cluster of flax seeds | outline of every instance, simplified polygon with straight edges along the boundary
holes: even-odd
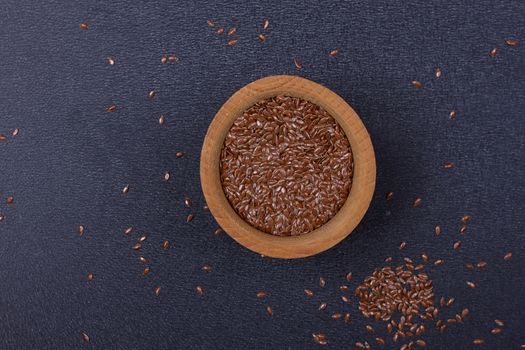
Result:
[[[347,199],[351,185],[353,169],[353,159],[349,143],[343,130],[327,112],[317,105],[300,98],[284,96],[278,96],[258,102],[236,119],[225,139],[221,154],[220,169],[221,179],[225,195],[237,213],[246,221],[260,230],[271,234],[284,236],[304,234],[314,230],[324,224],[335,215]]]
[[[227,30],[222,26],[219,25],[214,21],[210,19],[207,21],[207,25],[214,30],[217,35],[221,36],[226,33],[228,38],[227,43],[228,46],[234,46],[238,43],[238,39],[234,36],[237,34],[237,27],[233,26]],[[268,28],[270,23],[268,19],[264,19],[262,23],[262,28],[265,32]],[[260,43],[264,43],[267,38],[265,34],[260,33],[257,37]]]

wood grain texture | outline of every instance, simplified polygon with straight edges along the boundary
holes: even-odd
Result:
[[[331,248],[351,233],[361,220],[369,206],[375,187],[376,167],[374,151],[368,132],[355,111],[340,97],[330,90],[314,82],[300,77],[283,75],[268,77],[252,82],[239,90],[227,100],[218,112],[210,125],[203,144],[200,167],[201,184],[209,209],[221,227],[240,244],[258,253],[277,258],[299,258],[313,255]],[[229,203],[222,189],[219,169],[221,149],[225,138],[235,119],[256,102],[277,95],[285,95],[302,98],[320,106],[333,116],[342,127],[350,143],[354,158],[354,169],[353,182],[348,199],[338,213],[323,226],[307,234],[289,237],[274,236],[258,230],[247,223],[236,213]]]

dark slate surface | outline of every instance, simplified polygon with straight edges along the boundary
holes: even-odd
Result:
[[[312,1],[194,3],[189,1],[122,2],[118,1],[3,1],[0,5],[0,132],[9,136],[0,146],[0,211],[6,218],[0,225],[0,349],[179,349],[316,348],[310,333],[326,332],[330,348],[348,348],[357,340],[374,340],[363,328],[368,322],[358,313],[356,300],[343,306],[338,289],[348,271],[355,273],[352,288],[391,255],[397,263],[405,256],[417,258],[422,251],[445,260],[444,267],[428,269],[437,294],[456,297],[455,312],[466,306],[472,311],[465,323],[439,336],[433,329],[425,337],[431,349],[472,348],[472,338],[485,338],[484,349],[517,349],[525,340],[524,274],[525,124],[525,5],[524,1],[418,2],[361,1],[317,3]],[[265,258],[244,249],[226,235],[214,237],[215,221],[204,209],[199,180],[199,153],[207,126],[224,101],[236,90],[259,77],[282,73],[303,75],[336,91],[357,110],[372,135],[378,163],[377,191],[368,214],[352,236],[331,250],[311,258],[289,261]],[[206,25],[207,19],[238,28],[238,44],[231,48]],[[152,275],[142,278],[138,254],[130,248],[143,231],[149,235],[142,252],[151,262]],[[463,213],[473,215],[460,252],[452,251]],[[262,45],[256,40],[263,18],[269,18],[268,41]],[[483,259],[489,263],[484,271],[467,272],[464,263]],[[352,324],[330,320],[330,312],[352,312]],[[490,334],[495,317],[508,322],[500,336]],[[180,63],[162,65],[159,57],[165,52],[178,55]],[[163,238],[175,243],[167,253],[159,248]],[[311,287],[316,293],[314,300],[306,300],[302,289]],[[269,293],[264,303],[254,297],[259,289]],[[183,201],[185,194],[193,199],[194,207],[186,210]],[[193,294],[196,284],[206,289],[202,299]],[[130,238],[121,233],[129,224],[136,229]],[[513,49],[503,42],[510,37],[520,40]],[[457,168],[446,171],[442,167],[445,161],[455,162]],[[416,197],[424,198],[422,206],[413,209],[411,204]],[[304,68],[296,71],[292,58],[303,60]],[[320,275],[328,281],[325,290],[316,285]],[[108,54],[116,58],[114,67],[103,63]],[[199,269],[206,262],[214,267],[208,275]],[[111,102],[119,106],[114,114],[104,112]],[[162,178],[167,169],[175,176],[168,184]],[[409,84],[415,78],[424,84],[418,91]],[[316,311],[321,301],[328,302],[328,312]],[[159,92],[153,102],[146,97],[151,88]],[[384,198],[386,191],[396,192],[390,205]],[[441,224],[444,234],[435,238],[433,228]],[[338,58],[327,57],[329,50],[340,48]],[[466,288],[466,279],[478,283],[476,290]],[[157,123],[160,113],[168,117],[164,127]],[[512,249],[513,261],[505,262],[502,256]],[[88,21],[90,30],[80,31],[79,22]],[[266,316],[265,305],[273,306],[274,317]],[[125,183],[132,187],[126,197],[120,192]],[[457,110],[457,120],[448,120],[449,110]],[[436,80],[434,68],[441,67],[444,75]],[[185,216],[195,212],[195,220],[187,225]],[[78,237],[79,224],[86,226],[85,236]],[[9,135],[12,128],[21,128],[16,139]],[[496,59],[488,54],[493,47],[500,49]],[[95,273],[94,282],[86,282],[87,272]],[[4,202],[9,194],[16,198],[11,206]],[[405,251],[397,250],[401,240],[408,243]],[[82,342],[82,331],[91,337],[90,343]],[[158,298],[153,291],[157,285],[163,287]],[[179,160],[174,156],[178,150],[187,154]]]

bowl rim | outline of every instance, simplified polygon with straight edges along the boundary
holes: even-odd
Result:
[[[264,256],[289,259],[306,257],[320,253],[331,248],[348,236],[363,218],[369,206],[375,189],[376,165],[373,147],[368,131],[357,114],[348,103],[330,89],[312,81],[298,76],[281,75],[263,77],[238,89],[222,106],[212,120],[205,136],[201,153],[200,166],[201,185],[208,208],[222,229],[236,241],[245,247]],[[219,169],[221,149],[225,138],[235,119],[256,102],[278,95],[284,95],[302,98],[318,105],[332,115],[343,129],[352,149],[354,164],[352,185],[347,199],[335,216],[314,231],[298,236],[276,236],[260,231],[243,220],[234,210],[225,196],[222,186]]]

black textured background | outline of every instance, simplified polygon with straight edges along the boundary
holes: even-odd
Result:
[[[525,2],[521,1],[331,1],[320,5],[313,1],[248,2],[138,1],[3,1],[0,5],[0,132],[9,136],[0,146],[0,212],[6,216],[0,224],[0,348],[5,349],[55,349],[316,348],[310,333],[326,332],[330,348],[350,348],[357,340],[373,342],[374,335],[367,334],[354,297],[350,306],[342,303],[338,289],[348,271],[355,273],[352,289],[390,254],[398,263],[403,256],[417,257],[423,251],[446,262],[441,268],[429,267],[437,296],[455,296],[454,313],[466,306],[472,311],[465,323],[439,335],[432,329],[425,337],[431,349],[473,348],[472,338],[485,338],[484,349],[518,349],[525,340],[524,274],[525,160]],[[285,73],[301,75],[331,88],[354,107],[371,133],[378,164],[377,190],[369,212],[351,237],[327,252],[311,258],[289,261],[263,258],[239,246],[226,235],[214,236],[216,224],[204,206],[199,179],[199,153],[207,126],[224,101],[240,87],[262,76]],[[208,18],[227,28],[237,26],[238,45],[231,47],[205,24]],[[142,253],[150,260],[152,274],[143,278],[137,252],[130,249],[142,231],[148,234]],[[460,252],[452,251],[464,213],[473,215]],[[490,265],[483,271],[467,271],[463,264],[484,259]],[[500,336],[490,335],[494,317],[508,322]],[[353,323],[330,320],[331,312],[352,312]],[[264,18],[270,19],[266,44],[256,41]],[[162,53],[176,54],[181,62],[161,65]],[[159,249],[164,238],[175,244],[169,252]],[[308,301],[302,289],[311,287],[317,295]],[[514,49],[504,44],[509,37],[521,41]],[[255,299],[259,289],[269,293],[265,302]],[[193,209],[184,208],[184,195],[193,198]],[[196,284],[205,287],[203,298],[193,293]],[[208,275],[199,270],[205,262],[214,268]],[[136,229],[130,238],[121,233],[129,225]],[[328,281],[325,290],[316,285],[321,275]],[[116,59],[114,67],[103,63],[108,54]],[[166,184],[162,174],[171,170],[174,179]],[[432,234],[436,224],[444,229],[441,238]],[[316,311],[321,301],[329,303],[327,312]],[[116,113],[104,112],[112,102],[119,106]],[[479,284],[473,291],[465,287],[466,279]],[[384,200],[387,191],[396,192],[391,204]],[[416,196],[424,199],[420,208],[411,207]],[[442,169],[446,160],[457,164],[453,170]],[[295,69],[293,57],[305,63],[302,70]],[[150,88],[158,92],[154,101],[146,98]],[[504,253],[514,251],[513,261],[503,261]],[[166,114],[167,124],[159,126],[158,115]],[[415,90],[410,83],[415,78],[424,84]],[[83,237],[78,237],[78,224],[87,227]],[[79,30],[81,20],[90,23],[87,31]],[[273,318],[265,314],[267,304],[274,308]],[[337,58],[328,57],[329,50],[340,49]],[[185,218],[192,211],[196,219],[187,225]],[[437,66],[444,72],[439,80],[433,74]],[[457,110],[456,120],[448,119],[449,110]],[[13,128],[21,128],[16,139],[9,135]],[[405,251],[397,250],[401,240],[408,243]],[[125,184],[131,184],[127,196],[120,192]],[[91,337],[90,343],[82,342],[82,331]],[[496,58],[488,54],[493,47],[500,49]],[[87,283],[86,273],[93,272],[96,279]],[[14,204],[6,205],[6,196],[14,195]],[[155,286],[162,286],[160,297],[153,295]],[[176,160],[177,150],[187,154]]]

